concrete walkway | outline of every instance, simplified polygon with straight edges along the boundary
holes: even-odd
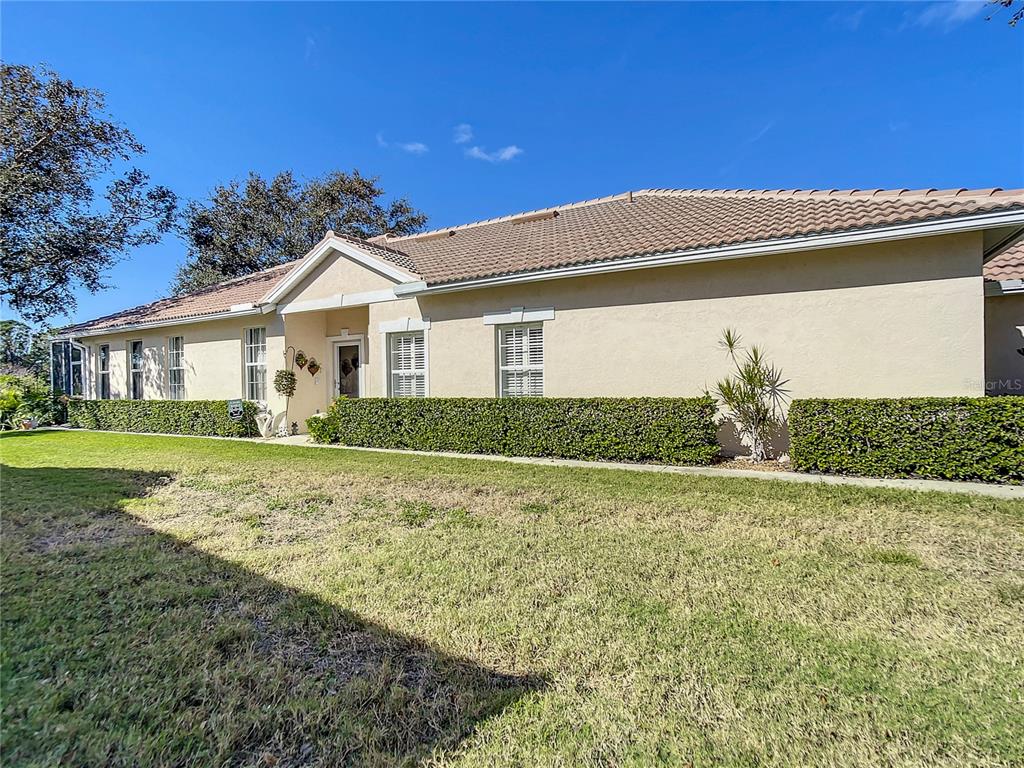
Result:
[[[525,457],[510,457],[494,455],[356,447],[313,443],[307,435],[270,438],[209,437],[146,433],[137,433],[155,436],[238,441],[318,449],[355,451],[489,461],[546,466],[619,470],[713,477],[727,477],[815,484],[839,485],[919,491],[932,491],[970,494],[1005,499],[1024,500],[1024,486],[1002,485],[968,482],[919,479],[895,479],[809,474],[787,471],[769,471],[726,468],[664,465]],[[73,429],[62,427],[45,427],[38,430],[67,431],[104,431]],[[108,432],[112,434],[132,434],[136,433]]]
[[[683,466],[525,457],[510,457],[494,455],[370,448],[318,444],[310,441],[307,434],[256,441],[274,444],[308,447],[461,459],[470,459],[545,466],[574,467],[593,469],[607,469],[715,477],[730,477],[803,483],[899,489],[903,490],[963,493],[1006,499],[1024,499],[1024,486],[1001,485],[966,482],[919,479],[893,479],[809,474],[787,471],[771,471],[708,467]]]

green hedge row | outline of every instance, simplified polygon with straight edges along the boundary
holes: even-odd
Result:
[[[243,416],[238,422],[228,417],[227,400],[200,401],[142,400],[71,400],[68,404],[68,417],[70,425],[92,429],[130,432],[235,437],[256,436],[258,432],[255,420],[257,409],[255,403],[243,400]]]
[[[720,452],[716,439],[715,402],[709,397],[693,398],[438,398],[338,399],[324,415],[311,417],[306,424],[314,441],[352,446],[539,457],[686,464],[709,464]]]
[[[884,477],[917,477],[998,482],[1021,482],[1024,478],[1024,396],[1004,396],[979,398],[832,399],[794,400],[789,411],[790,456],[796,470]]]

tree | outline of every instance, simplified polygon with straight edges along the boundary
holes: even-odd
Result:
[[[743,349],[740,335],[730,329],[725,329],[719,345],[727,351],[736,371],[729,377],[718,381],[714,388],[714,394],[724,405],[729,419],[733,420],[741,437],[750,444],[752,461],[759,462],[767,460],[771,437],[782,426],[785,416],[785,402],[789,393],[784,387],[789,381],[783,379],[781,371],[767,361],[763,352],[759,347],[753,346],[740,358],[739,353]]]
[[[1009,11],[1009,17],[1008,22],[1011,27],[1015,27],[1020,22],[1024,19],[1024,4],[1019,0],[989,0],[989,5],[997,6],[997,10],[1004,8]],[[991,20],[995,15],[995,11],[987,17]]]
[[[268,182],[255,172],[250,173],[244,184],[235,181],[214,190],[208,203],[194,202],[188,207],[180,233],[188,244],[187,262],[180,268],[172,287],[174,294],[187,293],[226,279],[242,276],[301,257],[322,238],[328,229],[362,238],[388,233],[403,235],[421,231],[427,218],[403,198],[384,205],[380,200],[384,193],[376,177],[367,178],[355,170],[351,173],[336,171],[301,185],[290,171],[280,173]]]
[[[0,321],[0,374],[32,375],[45,381],[49,379],[50,359],[50,343],[51,333],[47,331],[37,332],[24,323],[9,319]]]
[[[112,122],[104,112],[104,96],[96,90],[80,88],[49,70],[0,63],[0,298],[29,321],[40,321],[58,314],[69,314],[77,307],[73,291],[81,286],[93,293],[103,288],[104,272],[130,248],[155,242],[173,226],[177,199],[168,188],[148,185],[148,176],[134,167],[117,174],[115,166],[145,151],[129,130]],[[95,203],[100,182],[110,178],[105,189],[102,206]]]

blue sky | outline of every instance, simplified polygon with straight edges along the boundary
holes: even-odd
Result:
[[[257,171],[267,176],[288,168],[305,177],[351,167],[380,177],[388,194],[407,196],[438,227],[646,187],[789,188],[1024,186],[1024,29],[1013,29],[978,2],[861,3],[497,4],[202,4],[144,3],[33,4],[5,2],[2,8],[2,56],[11,63],[46,63],[67,78],[107,93],[109,111],[148,147],[140,167],[185,198],[202,198],[215,185]],[[137,250],[109,274],[113,291],[81,296],[76,321],[161,297],[184,256],[184,244],[170,236],[160,245]]]

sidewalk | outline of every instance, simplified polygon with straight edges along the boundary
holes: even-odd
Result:
[[[726,468],[648,464],[526,457],[510,457],[495,455],[371,448],[312,443],[307,434],[266,439],[260,438],[173,435],[158,433],[131,433],[73,429],[65,427],[42,427],[39,431],[94,431],[115,434],[143,434],[151,436],[238,441],[317,449],[358,451],[471,460],[478,460],[546,466],[606,469],[713,477],[727,477],[815,484],[839,485],[919,491],[932,491],[970,494],[1005,499],[1024,500],[1024,486],[1001,485],[970,482],[920,479],[896,479],[807,474],[787,471],[764,471]]]
[[[306,434],[265,440],[253,439],[259,442],[305,447],[463,459],[472,459],[511,463],[596,469],[609,469],[715,477],[728,477],[808,483],[814,483],[920,491],[932,491],[973,494],[998,498],[1024,500],[1024,486],[999,485],[970,482],[918,479],[896,479],[807,474],[787,471],[768,471],[707,467],[663,465],[525,457],[511,457],[492,455],[355,447],[312,443]]]

